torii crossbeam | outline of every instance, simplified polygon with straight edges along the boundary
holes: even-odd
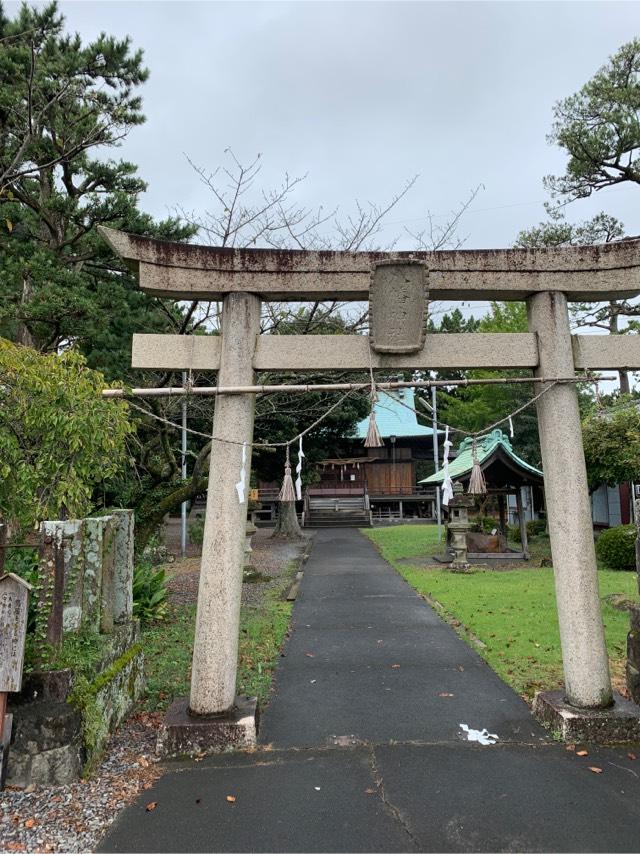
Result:
[[[222,336],[134,335],[133,366],[140,368],[217,370],[219,386],[254,385],[256,370],[407,369],[463,368],[532,369],[537,377],[572,377],[576,369],[640,369],[640,336],[571,336],[567,303],[631,298],[640,294],[640,239],[587,247],[436,252],[332,252],[232,249],[169,243],[102,228],[100,233],[139,276],[140,287],[152,296],[223,301]],[[599,599],[592,524],[576,386],[562,383],[550,389],[537,403],[540,437],[565,678],[566,700],[577,709],[604,709],[613,701]],[[237,487],[245,453],[248,479],[254,415],[253,394],[223,395],[216,401],[212,436],[233,438],[239,445],[212,444],[189,709],[195,715],[223,714],[234,706],[246,500]],[[372,298],[372,336],[260,336],[261,301],[364,300]],[[530,332],[517,334],[424,334],[428,298],[455,300],[519,300],[527,302]]]

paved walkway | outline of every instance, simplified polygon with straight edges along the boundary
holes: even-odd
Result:
[[[528,708],[380,557],[369,541],[353,529],[318,530],[294,612],[293,630],[276,675],[275,695],[262,720],[257,752],[213,757],[198,763],[168,764],[165,776],[118,820],[103,844],[104,851],[634,851],[640,850],[640,761],[629,760],[626,750],[592,750],[583,758],[552,741],[532,720]],[[459,724],[497,734],[498,742],[490,747],[468,742]],[[143,807],[154,800],[158,807],[148,814]]]

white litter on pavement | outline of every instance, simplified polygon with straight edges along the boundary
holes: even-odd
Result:
[[[467,735],[467,740],[478,742],[484,746],[494,745],[499,739],[498,734],[490,734],[485,727],[481,730],[472,729],[467,725],[462,723],[458,725]]]

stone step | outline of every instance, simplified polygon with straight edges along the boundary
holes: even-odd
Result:
[[[328,521],[308,520],[304,523],[306,528],[334,528],[345,527],[352,528],[368,527],[372,526],[368,517],[366,519],[360,520],[336,520]]]

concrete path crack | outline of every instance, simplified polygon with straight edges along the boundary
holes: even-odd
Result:
[[[372,774],[378,794],[385,807],[409,838],[416,851],[421,851],[420,842],[413,832],[408,820],[399,807],[390,801],[386,794],[383,775],[378,766],[374,745],[367,745],[369,754],[369,761]]]

